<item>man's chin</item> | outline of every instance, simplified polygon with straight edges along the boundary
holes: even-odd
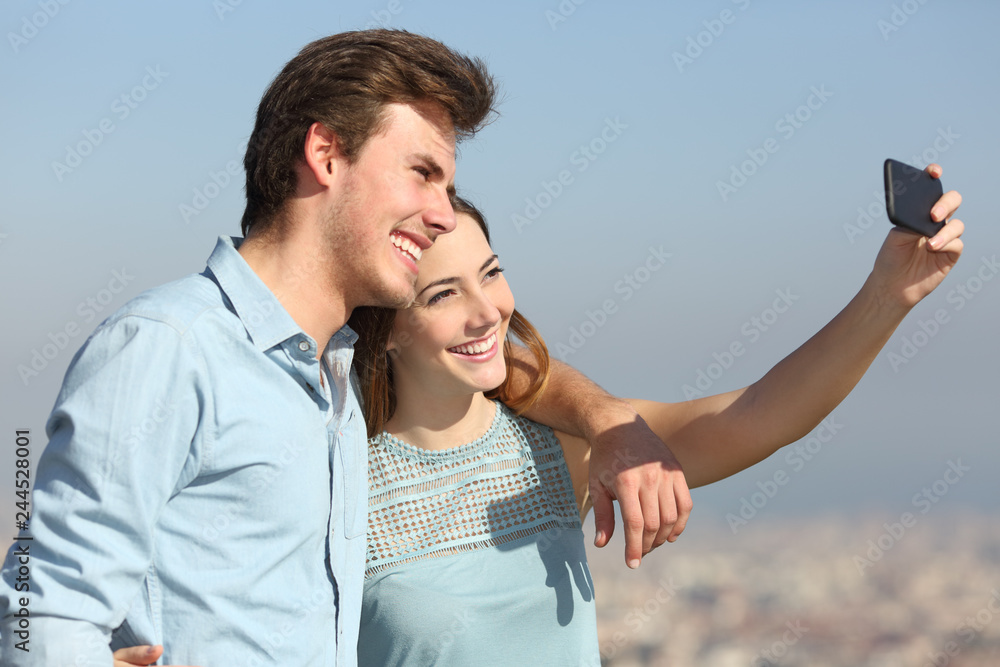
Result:
[[[416,296],[415,290],[412,285],[411,287],[393,291],[386,290],[376,295],[376,297],[370,305],[386,308],[395,309],[400,309],[407,308],[414,303]]]
[[[415,303],[416,295],[415,289],[411,285],[411,288],[403,293],[399,294],[393,305],[386,307],[401,309],[408,308]]]

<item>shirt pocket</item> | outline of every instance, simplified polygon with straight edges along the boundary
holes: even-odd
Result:
[[[344,505],[344,533],[346,538],[350,539],[365,535],[367,527],[368,489],[367,461],[367,442],[365,438],[366,433],[362,431],[363,422],[357,415],[356,411],[352,410],[339,433],[337,448],[343,475]]]

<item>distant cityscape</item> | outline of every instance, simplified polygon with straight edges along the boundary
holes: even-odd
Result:
[[[598,628],[604,667],[1000,667],[1000,517],[969,512],[925,516],[911,528],[890,517],[854,519],[838,517],[757,520],[734,535],[724,522],[709,528],[695,517],[677,543],[665,545],[645,558],[638,571],[630,571],[624,564],[620,534],[607,549],[587,548],[596,593]]]
[[[590,565],[595,584],[602,664],[608,667],[660,666],[751,667],[788,666],[831,667],[980,667],[1000,665],[1000,519],[971,513],[922,517],[915,525],[905,526],[897,518],[820,518],[761,521],[735,535],[726,528],[689,530],[674,544],[665,545],[647,557],[637,572],[625,568],[620,548],[597,550],[589,546]]]

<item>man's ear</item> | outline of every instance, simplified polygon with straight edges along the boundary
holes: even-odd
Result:
[[[337,134],[321,123],[315,122],[310,127],[307,132],[304,144],[304,160],[307,168],[312,174],[318,184],[326,186],[338,175],[338,171],[346,161],[340,150]]]

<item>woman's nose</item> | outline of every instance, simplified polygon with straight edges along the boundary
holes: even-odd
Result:
[[[470,324],[473,328],[489,329],[497,325],[501,318],[501,314],[499,310],[489,297],[483,290],[479,290],[473,298],[469,316]]]

